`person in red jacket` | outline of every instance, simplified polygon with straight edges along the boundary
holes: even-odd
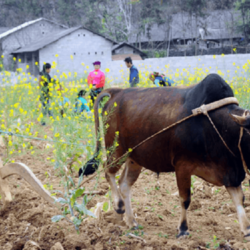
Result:
[[[94,105],[94,103],[95,99],[98,94],[103,90],[105,83],[105,74],[100,70],[101,64],[101,62],[97,61],[93,63],[95,69],[93,70],[95,71],[90,72],[87,79],[89,87],[91,85],[92,85],[91,94],[91,99]]]

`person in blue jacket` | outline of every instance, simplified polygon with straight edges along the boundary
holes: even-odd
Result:
[[[139,82],[139,74],[138,70],[133,64],[131,57],[126,57],[124,61],[125,61],[126,65],[130,70],[130,77],[129,79],[130,87],[135,87]]]
[[[90,110],[87,104],[87,100],[83,97],[86,95],[86,91],[85,90],[81,90],[78,94],[77,103],[76,101],[75,108],[75,112],[77,112],[82,113],[83,111],[90,112]]]
[[[163,74],[160,75],[158,72],[154,72],[149,75],[149,79],[158,87],[163,86],[171,86],[174,82],[174,81],[167,77]]]

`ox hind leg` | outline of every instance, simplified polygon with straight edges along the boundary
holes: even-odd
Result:
[[[133,214],[133,213],[131,205],[131,188],[139,176],[141,172],[142,167],[133,160],[130,158],[126,159],[125,168],[123,171],[122,175],[119,180],[119,185],[120,191],[125,203],[125,209],[126,221],[128,225],[130,228],[137,227],[138,225]]]
[[[181,208],[181,214],[179,223],[178,228],[179,232],[177,236],[178,237],[189,235],[188,231],[187,214],[187,210],[190,204],[191,200],[191,190],[190,192],[191,184],[191,175],[188,174],[188,172],[179,170],[181,171],[176,171],[177,184],[179,191],[180,202]]]
[[[240,225],[241,231],[243,232],[244,236],[247,241],[250,241],[250,225],[246,215],[245,210],[243,206],[244,196],[241,185],[238,187],[227,187],[227,190],[231,197],[235,205],[237,212],[238,218]]]

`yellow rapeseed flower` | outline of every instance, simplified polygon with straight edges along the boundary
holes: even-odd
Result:
[[[55,136],[57,138],[61,135],[58,133],[56,133]]]

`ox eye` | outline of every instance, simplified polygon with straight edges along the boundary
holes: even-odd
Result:
[[[131,164],[134,164],[133,160],[132,162],[131,160]]]

